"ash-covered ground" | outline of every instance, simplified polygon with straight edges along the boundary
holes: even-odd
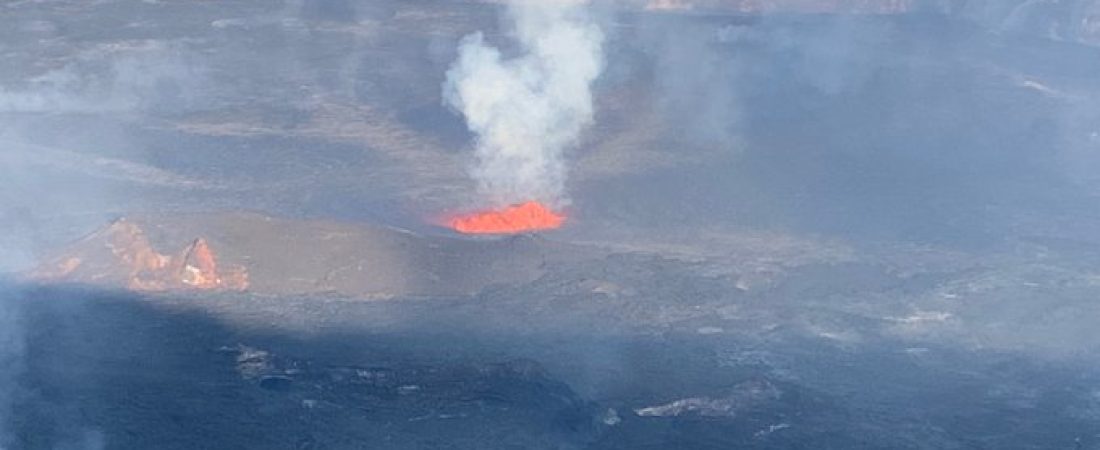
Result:
[[[594,12],[607,36],[605,68],[595,87],[595,124],[568,156],[569,221],[561,231],[498,238],[464,237],[439,226],[445,216],[479,204],[468,170],[473,137],[460,116],[443,105],[441,87],[462,36],[478,30],[511,52],[499,4],[457,1],[304,1],[19,1],[0,4],[0,214],[0,267],[7,275],[0,296],[0,449],[691,448],[1100,448],[1100,369],[1096,368],[1100,282],[1100,108],[1100,48],[1066,36],[1090,2],[1016,8],[1002,20],[921,8],[890,15],[772,13],[744,15],[728,10],[599,5]],[[220,265],[248,271],[232,289],[133,289],[133,280],[158,281],[143,261],[192,262],[199,238]]]

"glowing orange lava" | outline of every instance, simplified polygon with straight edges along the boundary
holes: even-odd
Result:
[[[452,218],[449,222],[450,227],[459,232],[469,234],[512,234],[533,231],[553,229],[561,227],[565,220],[565,216],[556,212],[536,201],[529,201],[524,203],[509,206],[499,210],[490,210],[477,212]]]

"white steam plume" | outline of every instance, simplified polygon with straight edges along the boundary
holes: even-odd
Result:
[[[592,84],[603,68],[603,33],[589,13],[588,0],[510,0],[507,12],[514,25],[514,36],[518,44],[519,55],[507,60],[498,49],[486,44],[480,32],[465,37],[460,45],[458,58],[447,73],[444,89],[444,102],[464,115],[469,129],[477,135],[476,156],[471,172],[482,194],[496,204],[506,204],[535,200],[556,204],[564,202],[565,171],[564,152],[577,143],[581,133],[593,120]]]

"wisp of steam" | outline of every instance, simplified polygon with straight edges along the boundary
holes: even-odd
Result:
[[[488,44],[480,31],[465,37],[460,44],[459,55],[448,72],[444,86],[444,102],[465,116],[469,129],[477,135],[475,159],[471,171],[485,200],[499,206],[535,201],[555,206],[565,202],[566,166],[563,153],[577,142],[581,133],[593,120],[592,84],[603,68],[603,33],[590,14],[588,0],[511,0],[507,6],[507,14],[513,25],[519,54],[508,58],[497,48]]]

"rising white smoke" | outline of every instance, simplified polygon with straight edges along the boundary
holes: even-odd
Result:
[[[511,0],[508,5],[508,17],[512,20],[519,54],[508,59],[496,48],[486,44],[480,32],[468,36],[461,42],[458,58],[447,73],[444,89],[444,102],[463,114],[470,130],[477,134],[476,157],[471,172],[482,194],[498,205],[534,200],[560,205],[564,200],[565,171],[564,152],[577,143],[581,133],[593,120],[592,84],[603,68],[603,33],[590,14],[588,0]]]

